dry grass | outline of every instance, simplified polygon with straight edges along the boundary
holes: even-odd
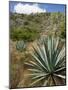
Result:
[[[10,41],[10,88],[24,87],[27,87],[30,81],[30,80],[27,75],[29,72],[27,70],[28,66],[24,65],[24,62],[30,60],[31,58],[30,52],[31,53],[33,51],[32,46],[33,43],[32,42],[28,43],[26,50],[26,51],[21,52],[17,51],[15,45],[16,47],[16,42]]]

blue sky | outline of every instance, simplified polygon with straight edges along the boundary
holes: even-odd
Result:
[[[10,1],[9,4],[9,10],[12,12],[23,13],[27,14],[26,13],[30,14],[32,11],[32,13],[41,12],[65,12],[65,5],[63,4],[50,4],[42,3],[44,4],[40,3],[30,3],[20,2]]]
[[[59,12],[57,11],[61,12],[65,12],[65,5],[61,4],[43,4],[39,6],[42,8],[47,8],[45,9],[49,12]]]

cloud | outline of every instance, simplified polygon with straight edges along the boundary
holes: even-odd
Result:
[[[38,4],[34,4],[30,5],[31,4],[26,4],[18,3],[18,4],[14,6],[14,12],[22,14],[22,13],[24,14],[28,14],[35,13],[33,14],[38,13],[46,12],[46,9],[44,9],[40,8]]]

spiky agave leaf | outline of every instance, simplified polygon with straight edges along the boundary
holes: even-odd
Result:
[[[65,68],[66,70],[65,63],[65,47],[64,43],[62,46],[61,43],[61,42],[59,38],[49,37],[48,36],[47,41],[44,42],[44,40],[42,45],[43,46],[41,46],[37,44],[37,47],[34,47],[33,45],[34,52],[32,53],[33,61],[31,61],[28,63],[27,64],[32,68],[28,69],[31,73],[29,76],[31,77],[32,81],[30,85],[31,86],[36,86],[38,84],[39,86],[41,82],[41,86],[46,86],[57,85],[61,85],[65,83]]]

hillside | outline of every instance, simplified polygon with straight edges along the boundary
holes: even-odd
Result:
[[[17,14],[17,13],[10,13],[10,27],[9,28],[10,29],[10,88],[19,88],[20,87],[21,88],[21,87],[29,87],[31,82],[32,83],[32,78],[29,77],[28,74],[30,74],[30,71],[28,71],[28,68],[30,68],[29,65],[25,64],[28,63],[29,61],[32,61],[33,62],[34,59],[33,59],[33,57],[32,57],[31,53],[34,53],[38,58],[39,59],[39,62],[41,60],[42,65],[44,65],[44,63],[43,63],[43,59],[46,60],[44,57],[46,57],[46,54],[44,53],[46,51],[47,52],[47,57],[49,57],[49,55],[53,55],[52,57],[53,57],[54,60],[56,59],[54,57],[56,57],[57,56],[57,52],[60,53],[60,50],[62,51],[61,49],[63,45],[65,42],[61,42],[61,43],[58,42],[63,40],[62,39],[65,39],[65,34],[66,32],[65,32],[65,16],[64,13],[60,13],[58,12],[58,13],[39,13],[39,14],[37,13],[37,14],[30,14],[30,15],[27,15],[27,14]],[[48,39],[49,40],[48,43],[47,42],[45,46],[47,46],[47,47],[42,47],[42,44],[44,45],[43,43],[45,43],[44,41],[46,40],[43,40],[43,38],[42,38],[43,36],[48,36],[51,35],[54,36],[54,39],[52,38],[52,40],[50,41],[50,39]],[[64,85],[65,84],[65,81],[62,81],[59,79],[57,77],[56,82],[58,83],[56,85]],[[50,53],[49,51],[52,50],[51,53],[53,53],[54,52],[54,50],[53,51],[51,47],[56,47],[56,49],[57,51],[55,51],[56,53],[54,53],[54,55],[53,54],[48,54],[48,53]],[[41,52],[38,51],[36,51],[36,49],[35,49],[36,47],[38,47]],[[55,37],[59,36],[61,39],[59,40],[58,39],[55,39]],[[40,67],[40,68],[43,67],[40,64],[36,64],[40,66],[37,66],[37,67]],[[38,83],[39,85],[42,86],[42,82],[40,82]],[[60,55],[61,57],[64,56],[65,54],[63,54],[63,52],[62,53],[63,55]],[[47,47],[49,48],[50,50],[47,49]],[[32,47],[34,45],[35,48]],[[52,84],[52,82],[51,83],[53,86],[54,84]],[[47,37],[44,37],[44,39]],[[52,40],[55,42],[52,42]],[[57,44],[57,42],[60,44]],[[33,71],[32,71],[32,74],[33,74]],[[49,81],[52,81],[52,80],[49,80]],[[36,84],[36,86],[39,86]],[[45,85],[45,86],[48,86],[48,85]],[[43,50],[43,48],[45,49]],[[58,41],[55,40],[58,40]],[[56,45],[56,46],[53,46]],[[65,57],[64,60],[65,60]],[[53,44],[55,44],[53,45]],[[37,45],[39,45],[37,46]],[[48,47],[48,46],[50,46]],[[48,52],[47,51],[48,50]],[[43,59],[42,58],[43,57]],[[37,61],[35,63],[37,62]],[[65,65],[64,63],[63,63]],[[51,65],[49,64],[51,66]],[[63,72],[64,73],[64,71]],[[37,79],[37,80],[39,80]],[[44,80],[46,80],[44,79]],[[38,46],[39,46],[39,47]],[[57,46],[57,47],[56,46]],[[65,47],[65,46],[64,46]],[[49,47],[50,47],[50,48]],[[54,49],[54,48],[53,48]],[[58,50],[57,49],[58,49]],[[35,51],[34,50],[35,50]],[[59,51],[59,52],[58,51]],[[65,52],[65,51],[64,51]],[[37,52],[38,52],[38,53]],[[57,59],[57,58],[56,58]],[[49,59],[48,59],[49,60]],[[53,61],[52,61],[53,62]],[[65,62],[65,61],[64,61]],[[48,65],[48,64],[47,64]],[[35,66],[36,67],[36,66]],[[64,66],[63,66],[64,67]],[[32,69],[32,68],[31,68]],[[37,68],[36,68],[37,69]],[[44,71],[44,70],[43,70]],[[40,75],[40,74],[39,74]],[[64,74],[65,75],[65,74]],[[35,77],[35,76],[34,76]],[[50,82],[49,82],[50,83]]]
[[[15,41],[18,40],[22,40],[23,39],[25,41],[32,41],[38,38],[42,35],[49,35],[50,34],[61,37],[61,38],[65,38],[65,17],[64,13],[63,13],[57,12],[59,13],[41,13],[37,14],[39,13],[35,14],[32,14],[28,15],[24,14],[10,13],[10,38]]]

